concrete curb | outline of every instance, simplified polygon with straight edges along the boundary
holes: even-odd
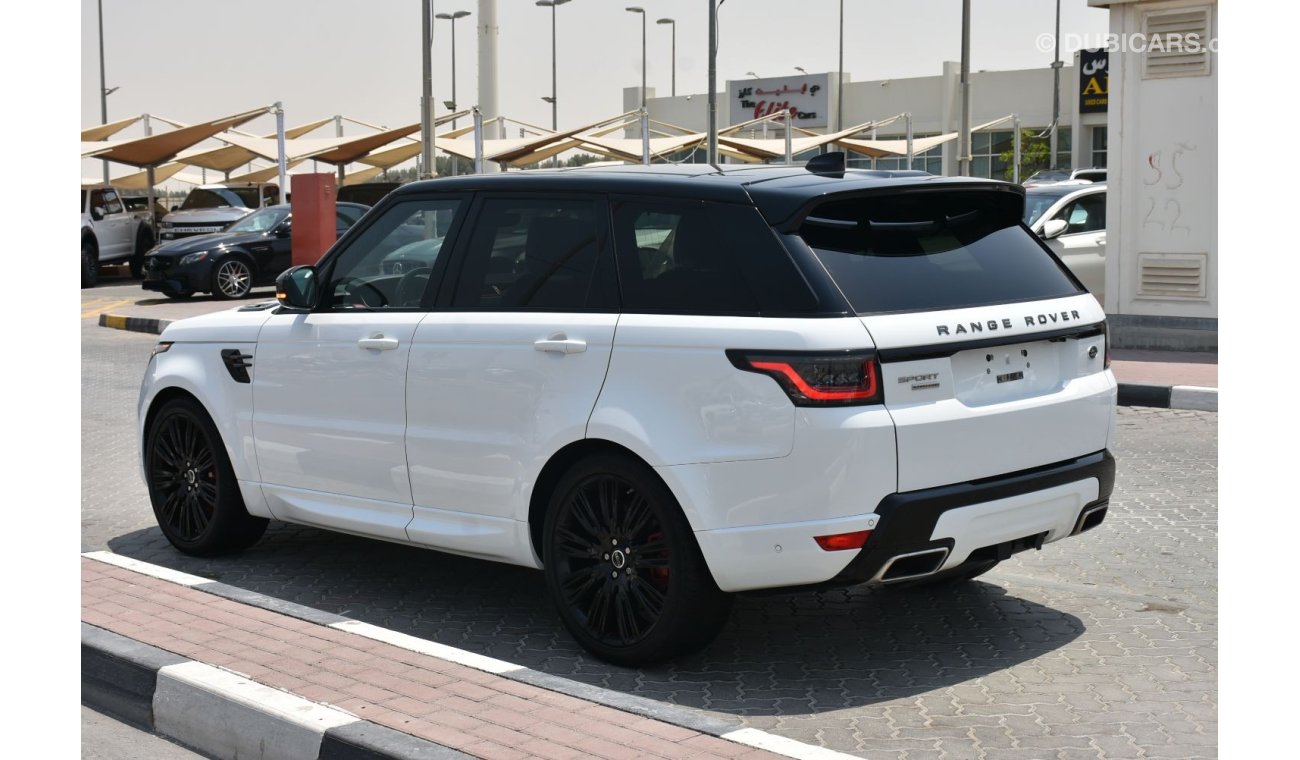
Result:
[[[383,759],[459,760],[470,756],[450,748],[366,721],[347,713],[256,682],[235,673],[194,661],[82,622],[82,703],[101,712],[219,758],[253,757],[290,760],[362,760]]]
[[[800,760],[851,760],[852,756],[744,726],[740,719],[707,715],[699,711],[565,678],[272,597],[106,551],[83,552],[82,557],[108,563],[216,596],[433,656],[498,676],[739,744]],[[323,731],[318,760],[377,758],[464,758],[464,753],[357,718],[356,722]],[[83,622],[83,703],[87,698],[85,655],[88,629],[96,633],[97,641],[115,642],[115,651],[144,652],[137,670],[159,670],[192,661]],[[144,726],[221,757],[245,756],[212,751],[185,738],[160,731],[155,724]],[[304,709],[324,706],[257,683],[261,689],[301,700]],[[86,701],[87,705],[116,716],[120,712]],[[228,676],[232,673],[200,663],[194,663]],[[408,751],[405,740],[420,745],[417,751]],[[162,674],[170,690],[175,688],[174,679]],[[195,730],[212,730],[196,725]]]
[[[1149,407],[1217,412],[1218,389],[1193,386],[1172,386],[1131,383],[1120,383],[1118,389],[1118,404],[1122,406],[1144,406]]]
[[[106,327],[123,330],[156,334],[161,334],[163,330],[175,320],[127,316],[126,315],[100,314],[98,325]]]

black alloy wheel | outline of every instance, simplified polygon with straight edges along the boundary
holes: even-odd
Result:
[[[657,476],[644,465],[624,457],[602,454],[583,461],[563,478],[554,493],[545,528],[545,559],[548,587],[567,628],[583,646],[601,658],[618,664],[637,665],[660,661],[699,649],[713,639],[726,621],[731,599],[716,587],[676,501]]]
[[[158,410],[150,424],[146,440],[145,461],[148,488],[156,519],[164,534],[173,545],[185,553],[206,556],[242,549],[254,543],[264,533],[268,520],[247,515],[233,472],[215,427],[200,405],[190,398],[176,398],[167,402]]]

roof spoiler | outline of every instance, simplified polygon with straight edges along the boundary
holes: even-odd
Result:
[[[836,151],[815,156],[806,163],[805,168],[808,172],[822,176],[838,178],[843,178],[846,167],[846,154],[842,151]]]

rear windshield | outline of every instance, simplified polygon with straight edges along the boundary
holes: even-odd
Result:
[[[1082,292],[1057,262],[1021,224],[1021,196],[1010,192],[950,191],[856,198],[827,202],[814,209],[798,232],[812,249],[859,314],[939,310],[1072,296]]]

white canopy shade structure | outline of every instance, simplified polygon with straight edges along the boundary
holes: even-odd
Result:
[[[188,180],[189,175],[180,174],[185,167],[184,163],[170,162],[155,168],[154,173],[154,179],[156,183],[162,182],[172,179],[189,182],[193,180],[192,184],[198,184],[201,180],[195,176]],[[148,171],[142,171],[110,179],[109,184],[119,189],[128,190],[148,190]],[[83,179],[83,185],[98,185],[103,184],[102,178],[98,179]]]
[[[846,137],[835,141],[839,145],[855,152],[874,157],[891,156],[908,156],[907,139],[870,140],[852,139]],[[913,138],[912,143],[912,155],[917,155],[933,148],[958,139],[960,132],[952,132],[923,138]],[[987,129],[1013,118],[1012,116],[1007,116],[973,127],[971,131],[976,132]]]
[[[642,160],[642,140],[638,138],[619,138],[603,136],[581,135],[582,147],[593,152],[626,161],[638,163]],[[653,137],[649,139],[651,158],[659,158],[674,153],[695,148],[701,145],[707,138],[706,133],[693,133],[682,135]]]
[[[720,133],[718,137],[718,143],[760,158],[783,158],[785,154],[785,138],[765,139],[741,138]],[[790,140],[792,155],[797,155],[837,141],[871,127],[874,122],[866,122],[834,133],[809,135],[794,137]]]
[[[350,186],[367,182],[378,176],[385,170],[384,167],[368,167],[356,170],[348,169],[342,184],[345,186]]]
[[[144,117],[140,116],[136,116],[107,124],[87,128],[82,130],[81,137],[82,142],[93,142],[102,141],[128,127],[140,121]]]
[[[274,181],[278,179],[278,173],[279,169],[278,165],[273,165],[267,168],[260,169],[229,177],[228,182],[233,183],[243,183],[254,184]],[[293,168],[302,163],[306,159],[296,159],[286,162],[286,171]]]
[[[109,160],[138,167],[156,167],[175,158],[178,154],[207,139],[268,113],[266,107],[230,116],[153,135],[127,140],[98,143],[102,149],[87,151],[85,147],[96,143],[83,143],[83,156]]]

